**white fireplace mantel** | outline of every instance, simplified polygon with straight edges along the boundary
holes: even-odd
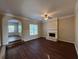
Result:
[[[47,20],[47,34],[46,38],[49,40],[53,41],[57,41],[58,37],[58,25],[57,21],[58,23],[57,18],[55,18]],[[53,37],[49,36],[49,33],[55,33],[55,37]]]

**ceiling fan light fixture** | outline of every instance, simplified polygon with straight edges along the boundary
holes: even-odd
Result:
[[[46,14],[44,18],[46,20],[48,20],[48,15]]]
[[[49,16],[46,14],[40,16],[43,17],[44,20],[48,20]]]
[[[48,18],[43,18],[46,20],[48,20]]]

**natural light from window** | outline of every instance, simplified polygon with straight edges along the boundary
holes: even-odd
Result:
[[[31,24],[29,25],[30,31],[30,35],[38,35],[38,25],[36,24]]]
[[[22,25],[19,24],[18,27],[18,32],[21,33],[22,31]]]
[[[13,25],[8,25],[8,29],[9,33],[14,32],[15,32],[15,26]]]

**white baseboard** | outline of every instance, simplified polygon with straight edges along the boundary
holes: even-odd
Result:
[[[78,49],[75,43],[75,48],[78,55]]]
[[[24,40],[25,42],[35,40],[33,39],[27,39],[29,40]]]
[[[66,42],[74,44],[74,42],[64,40],[58,39],[60,41]]]

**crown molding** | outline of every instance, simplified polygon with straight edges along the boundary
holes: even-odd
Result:
[[[69,18],[75,16],[74,14],[65,16],[63,16],[57,18],[62,19]]]

